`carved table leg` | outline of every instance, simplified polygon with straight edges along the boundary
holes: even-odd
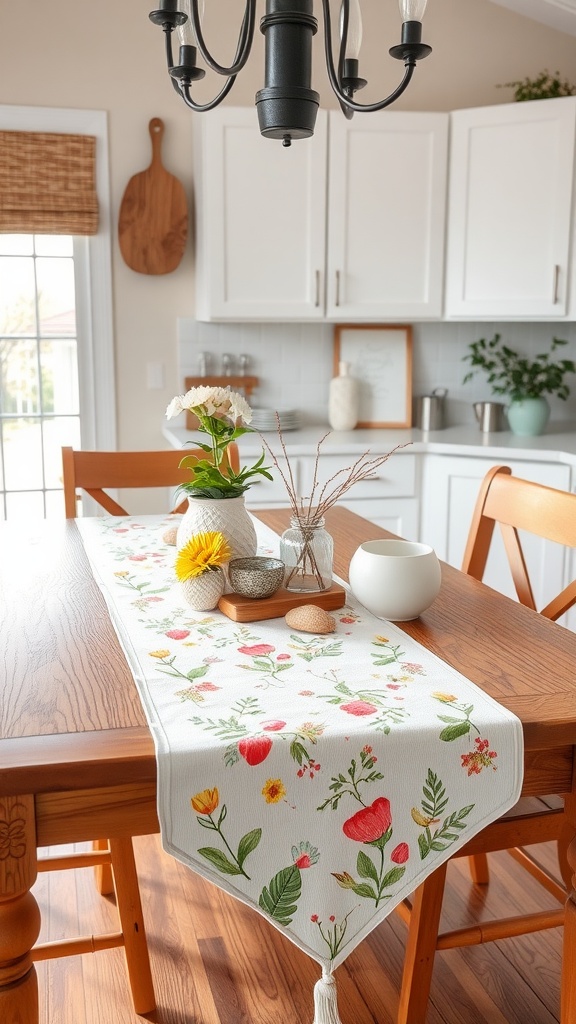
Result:
[[[29,890],[35,881],[37,872],[34,800],[32,796],[0,797],[0,1020],[5,1024],[38,1024],[38,994],[36,973],[32,962],[31,951],[40,931],[40,913],[36,901]]]

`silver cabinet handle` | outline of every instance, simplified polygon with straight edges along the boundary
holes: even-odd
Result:
[[[558,291],[560,271],[560,267],[557,263],[554,267],[553,286],[553,304],[556,304],[558,301]]]
[[[315,307],[320,307],[320,270],[317,269],[315,272]]]
[[[339,307],[340,303],[340,270],[335,270],[335,306]]]

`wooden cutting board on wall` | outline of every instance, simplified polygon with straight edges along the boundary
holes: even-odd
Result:
[[[149,123],[149,130],[152,142],[152,161],[147,169],[132,176],[125,189],[119,213],[118,233],[120,249],[125,262],[133,270],[144,274],[157,275],[169,273],[178,267],[186,245],[188,226],[188,210],[184,189],[180,181],[163,167],[161,155],[161,147],[164,130],[163,120],[154,117]]]

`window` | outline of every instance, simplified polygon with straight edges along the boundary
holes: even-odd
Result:
[[[96,169],[100,216],[99,234],[84,237],[0,234],[0,518],[63,516],[61,489],[61,446],[67,444],[89,448],[116,448],[116,434],[112,331],[112,303],[109,213],[108,162],[106,115],[99,111],[0,106],[0,130],[89,134],[96,137]]]
[[[73,239],[69,236],[0,234],[0,518],[63,515],[60,450],[63,444],[77,446],[81,444],[74,272]]]

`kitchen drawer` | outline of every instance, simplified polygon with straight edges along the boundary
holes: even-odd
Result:
[[[374,472],[374,476],[357,483],[346,494],[346,499],[378,499],[392,497],[411,497],[416,495],[416,455],[394,455]],[[358,456],[341,454],[342,455],[320,455],[318,474],[320,485],[316,492],[318,495],[324,483],[334,477],[328,487],[329,493],[337,484],[346,480],[353,465]],[[304,495],[309,494],[313,482],[314,460],[310,458],[305,460],[302,483]]]
[[[378,526],[406,539],[418,540],[419,532],[419,500],[414,497],[405,497],[385,499],[354,499],[347,495],[338,504],[361,516]]]

